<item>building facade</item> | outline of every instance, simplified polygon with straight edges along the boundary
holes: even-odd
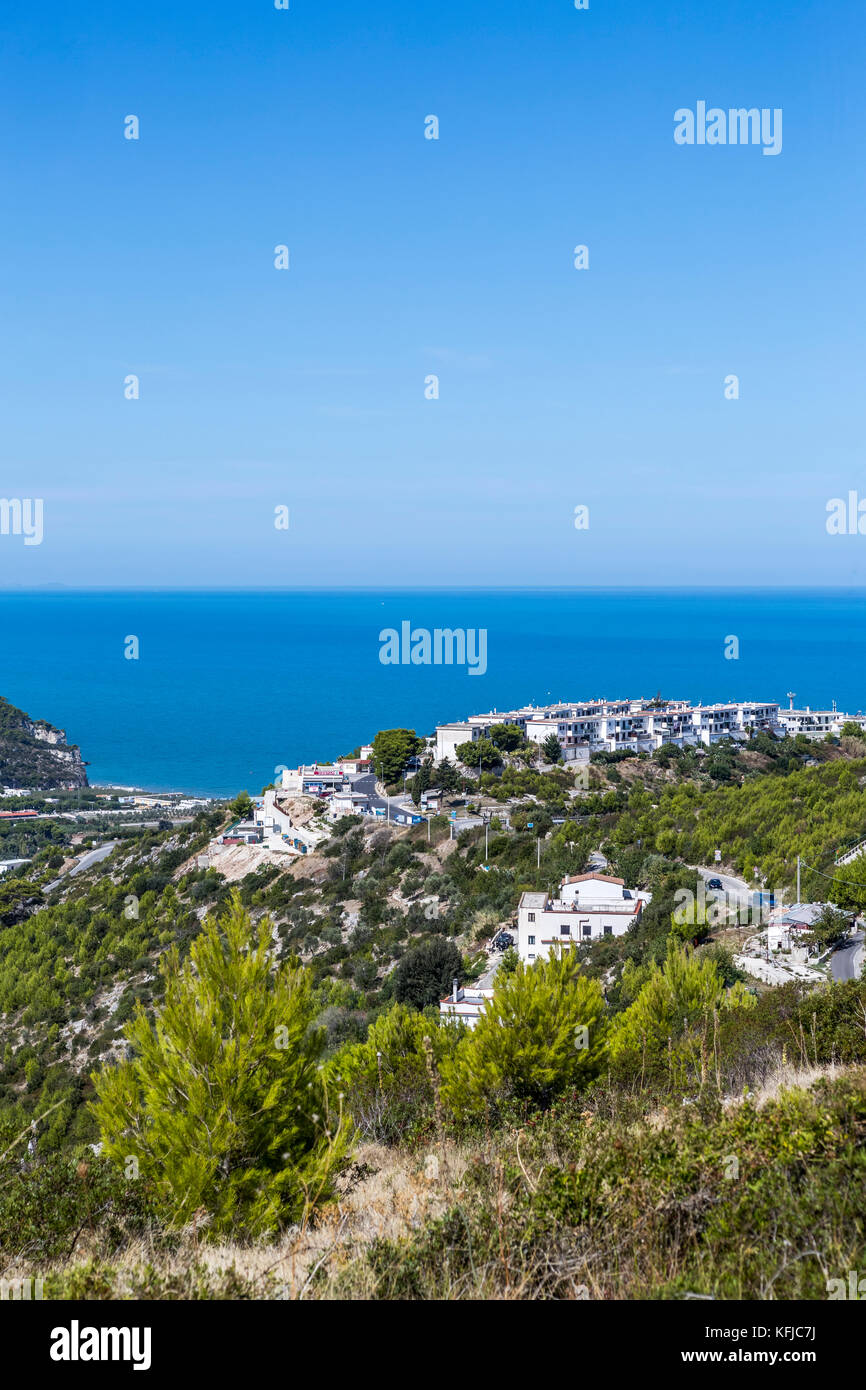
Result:
[[[551,954],[558,956],[578,946],[609,936],[621,936],[639,921],[645,903],[651,900],[651,895],[626,888],[624,880],[595,872],[564,878],[554,898],[543,892],[524,892],[518,905],[517,949],[522,961],[528,965]]]
[[[448,757],[453,762],[458,744],[483,737],[496,722],[516,725],[530,742],[541,744],[551,734],[557,736],[567,760],[576,750],[652,752],[667,742],[680,746],[709,746],[725,737],[745,742],[753,732],[765,731],[781,735],[784,731],[779,722],[780,706],[772,702],[735,702],[693,706],[686,700],[641,699],[612,701],[602,700],[497,711],[471,716],[465,721],[436,727],[435,761]]]

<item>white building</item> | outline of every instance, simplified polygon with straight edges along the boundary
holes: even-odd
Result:
[[[295,794],[314,795],[322,792],[344,789],[350,785],[349,774],[342,764],[316,764],[293,769],[284,768],[280,776],[279,784],[280,789]]]
[[[459,722],[437,726],[436,735],[435,762],[440,762],[446,759],[452,762],[456,761],[456,747],[468,741],[475,741],[483,737],[484,729],[468,722]]]
[[[781,950],[787,951],[807,944],[804,938],[810,934],[828,904],[819,903],[797,903],[775,909],[771,912],[767,929],[767,942],[770,951]]]
[[[540,744],[551,734],[555,734],[567,759],[578,750],[653,752],[665,742],[682,746],[709,745],[727,737],[745,741],[751,732],[764,731],[781,734],[778,704],[765,702],[734,702],[695,707],[683,700],[666,701],[641,699],[611,701],[603,700],[525,708],[470,716],[467,721],[436,727],[436,761],[446,757],[454,761],[457,744],[485,736],[494,723],[509,723],[519,727],[529,741]]]
[[[461,987],[455,978],[451,994],[439,1002],[440,1022],[464,1022],[470,1029],[475,1027],[488,1002],[493,996],[494,991],[490,989],[480,989]]]
[[[845,722],[856,723],[862,729],[866,729],[866,716],[841,713],[834,708],[830,710],[815,710],[808,707],[804,709],[795,709],[781,710],[779,714],[779,723],[783,731],[793,736],[802,734],[809,738],[818,739],[824,738],[828,734],[838,736]]]
[[[338,760],[337,767],[344,773],[350,775],[361,775],[367,773],[372,770],[372,764],[370,758],[363,757],[353,758],[342,758]]]
[[[0,877],[11,869],[19,867],[30,862],[30,858],[14,858],[0,861]]]
[[[518,909],[517,950],[522,960],[529,964],[552,953],[557,955],[578,945],[610,936],[621,936],[639,920],[644,905],[652,895],[627,889],[624,880],[595,872],[563,879],[556,899],[542,892],[523,892]]]
[[[277,804],[277,791],[272,788],[265,791],[264,795],[253,799],[255,823],[261,827],[264,846],[272,850],[282,852],[296,851],[301,854],[312,852],[326,837],[325,833],[310,826],[294,824],[290,815]]]
[[[360,815],[369,815],[371,811],[371,801],[369,795],[349,788],[333,792],[328,808],[329,819],[336,820],[343,816]]]

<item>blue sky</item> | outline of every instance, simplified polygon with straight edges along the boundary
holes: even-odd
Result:
[[[86,1],[46,8],[7,0],[0,21],[0,134],[3,181],[0,496],[45,499],[43,544],[0,535],[0,586],[734,585],[850,585],[864,582],[866,537],[826,534],[826,501],[866,487],[864,460],[864,34],[860,4],[597,0],[578,12],[570,0],[441,0],[438,4],[294,0],[286,13],[267,0],[189,4]],[[783,108],[783,153],[770,159],[755,147],[678,147],[673,139],[675,109],[708,105]],[[291,270],[274,270],[274,246],[290,246]],[[589,246],[590,269],[574,270],[572,248]],[[140,117],[140,140],[122,138],[127,114]],[[140,376],[140,400],[123,399],[127,374]],[[740,400],[724,400],[727,374],[740,376]],[[426,115],[439,116],[440,140],[424,140]],[[275,506],[290,507],[289,531],[274,529]],[[576,505],[590,507],[589,530],[574,530]],[[440,399],[424,399],[427,375],[440,377]]]

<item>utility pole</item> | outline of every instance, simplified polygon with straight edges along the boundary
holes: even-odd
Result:
[[[488,856],[488,837],[489,823],[485,821],[485,863],[487,862]]]
[[[429,814],[427,816],[427,838],[429,844],[431,840],[431,818]]]
[[[539,836],[537,839],[537,868],[541,869],[540,868],[540,851],[541,839]]]
[[[800,902],[800,880],[801,862],[799,854],[797,857],[797,869],[796,900],[799,905]]]

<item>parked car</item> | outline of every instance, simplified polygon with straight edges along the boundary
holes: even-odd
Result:
[[[718,877],[714,877],[707,880],[707,886],[709,889],[720,890],[724,889],[721,881]]]
[[[514,945],[514,939],[511,933],[502,931],[494,939],[492,944],[495,950],[504,951]]]

